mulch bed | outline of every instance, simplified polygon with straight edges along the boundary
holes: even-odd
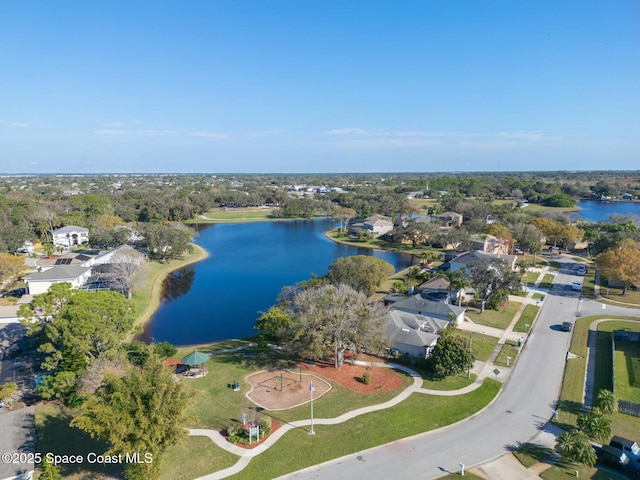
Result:
[[[234,444],[236,445],[243,448],[248,449],[252,449],[258,446],[262,443],[273,433],[279,428],[280,428],[280,424],[275,420],[271,418],[271,430],[269,434],[261,438],[260,441],[254,441],[253,443],[249,444]]]

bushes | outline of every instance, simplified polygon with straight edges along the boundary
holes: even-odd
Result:
[[[369,372],[365,372],[362,376],[362,382],[366,385],[370,385],[371,381],[371,376]]]
[[[240,445],[248,445],[250,441],[249,434],[249,427],[259,427],[260,439],[262,439],[271,433],[271,418],[263,417],[258,420],[252,421],[245,425],[233,425],[226,430],[226,434],[223,432],[229,442]],[[251,441],[255,443],[259,440],[254,437]]]

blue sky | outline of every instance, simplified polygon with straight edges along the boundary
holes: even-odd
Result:
[[[636,0],[466,0],[375,1],[313,0],[66,1],[0,0],[0,173],[102,172],[256,172],[474,171],[640,169],[639,4]]]

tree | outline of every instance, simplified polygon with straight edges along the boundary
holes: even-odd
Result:
[[[20,256],[16,256],[8,253],[0,253],[0,286],[12,278],[22,274],[25,267],[24,257]]]
[[[502,260],[484,259],[473,263],[468,268],[468,278],[470,283],[474,288],[481,302],[481,313],[484,312],[486,302],[494,295],[499,294],[500,291],[516,291],[521,285],[521,281],[517,274],[510,269]]]
[[[44,341],[38,351],[48,354],[42,367],[50,371],[58,368],[69,371],[78,371],[91,361],[106,352],[116,349],[133,326],[134,312],[132,303],[119,293],[111,291],[88,292],[83,290],[73,295],[59,312],[55,321],[47,323],[43,330]],[[65,368],[64,360],[73,363]]]
[[[127,298],[131,299],[132,290],[146,261],[144,255],[131,248],[118,250],[112,257],[109,265],[110,283],[118,290],[125,294]]]
[[[50,323],[55,321],[60,311],[77,291],[72,290],[70,283],[65,282],[52,285],[46,293],[35,295],[30,303],[21,305],[18,310],[18,316],[20,317],[22,325],[27,328],[27,333],[31,338],[42,340],[42,331],[46,324]]]
[[[41,465],[39,468],[40,472],[38,476],[38,480],[60,480],[62,477],[60,472],[58,468],[49,458],[45,456]]]
[[[588,436],[583,432],[574,429],[559,435],[556,439],[556,450],[560,451],[563,456],[570,459],[591,467],[593,467],[597,460],[597,455],[589,440]]]
[[[605,414],[612,414],[618,412],[618,400],[612,391],[607,389],[600,389],[596,397],[596,406],[599,410]]]
[[[466,371],[472,367],[475,359],[473,354],[463,340],[454,335],[455,327],[451,323],[442,331],[436,345],[431,352],[427,360],[428,365],[431,371],[439,377],[443,377],[457,374]]]
[[[84,403],[79,414],[72,420],[71,425],[82,429],[93,437],[109,442],[110,447],[106,455],[130,454],[136,452],[151,455],[140,459],[148,463],[128,463],[124,466],[127,479],[158,479],[160,457],[165,450],[176,443],[186,432],[181,426],[186,420],[185,413],[189,395],[183,382],[176,382],[171,371],[163,365],[159,358],[155,357],[147,362],[143,368],[131,367],[122,378],[112,374],[105,374],[103,385],[97,390],[95,395]]]
[[[463,295],[459,292],[461,290],[470,284],[467,278],[464,277],[461,270],[454,271],[448,270],[438,270],[437,275],[446,278],[449,282],[449,289],[457,292],[458,305],[460,307]]]
[[[611,435],[611,420],[596,408],[587,413],[578,415],[577,421],[577,425],[585,434],[602,442],[606,442]]]
[[[356,211],[352,208],[344,207],[338,207],[334,209],[332,216],[337,220],[340,221],[340,232],[343,233],[346,226],[349,220],[357,215]]]
[[[344,352],[347,348],[355,352],[362,350],[372,352],[380,351],[384,343],[385,310],[380,303],[367,298],[364,293],[357,291],[347,285],[341,284],[336,286],[328,285],[313,289],[303,290],[296,294],[287,308],[287,312],[292,318],[292,332],[286,342],[304,357],[318,358],[325,354],[328,348],[333,349],[335,368],[341,368],[344,360]]]
[[[356,255],[357,256],[342,257],[335,260],[330,266],[327,274],[327,278],[333,285],[344,284],[348,285],[357,290],[363,292],[368,296],[372,295],[377,287],[392,274],[395,272],[394,268],[390,263],[372,256]]]
[[[142,230],[143,239],[142,244],[148,248],[150,257],[161,262],[165,262],[174,258],[180,258],[183,253],[192,251],[192,247],[190,243],[192,238],[192,234],[186,227],[178,225],[165,225],[153,223],[151,224],[146,224]]]
[[[608,250],[598,255],[596,259],[596,264],[601,270],[603,275],[610,279],[616,279],[624,283],[623,295],[627,294],[630,285],[640,285],[640,242],[635,242],[629,239],[622,241],[620,247]]]
[[[273,306],[266,312],[262,312],[254,327],[257,331],[258,330],[265,340],[270,341],[276,341],[281,338],[285,338],[290,331],[292,324],[292,319],[280,306]]]

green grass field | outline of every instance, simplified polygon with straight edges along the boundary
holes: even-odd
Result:
[[[615,372],[615,394],[618,399],[636,402],[640,401],[640,346],[637,342],[623,341],[616,341],[614,358]]]
[[[547,273],[543,277],[539,285],[540,288],[549,289],[551,289],[555,280],[555,275]]]
[[[470,342],[472,346],[472,350],[476,359],[482,361],[487,361],[494,349],[499,339],[499,338],[476,332],[474,333],[464,331],[456,330],[454,334],[468,344]]]
[[[517,342],[509,340],[503,345],[501,350],[499,354],[494,363],[497,365],[514,367],[513,366],[520,350],[517,347]],[[507,357],[510,357],[509,364],[507,366]]]
[[[533,305],[527,305],[515,326],[514,325],[513,331],[518,332],[528,332],[531,328],[538,314],[540,307]]]
[[[276,220],[273,216],[273,209],[269,208],[218,208],[209,211],[203,215],[190,220],[190,223],[236,223],[254,221],[265,221]]]
[[[514,316],[522,304],[520,302],[510,301],[505,309],[501,311],[491,310],[486,309],[482,314],[478,309],[472,308],[467,309],[467,315],[474,323],[497,328],[504,330],[509,326]]]
[[[397,406],[382,411],[366,414],[349,421],[332,426],[320,425],[314,428],[316,435],[311,437],[305,429],[297,429],[289,432],[272,447],[256,458],[241,473],[229,478],[247,480],[258,480],[269,479],[335,458],[454,423],[467,417],[483,408],[495,397],[499,390],[500,384],[488,378],[480,388],[466,395],[450,397],[414,394]],[[302,456],[293,452],[306,452]]]

